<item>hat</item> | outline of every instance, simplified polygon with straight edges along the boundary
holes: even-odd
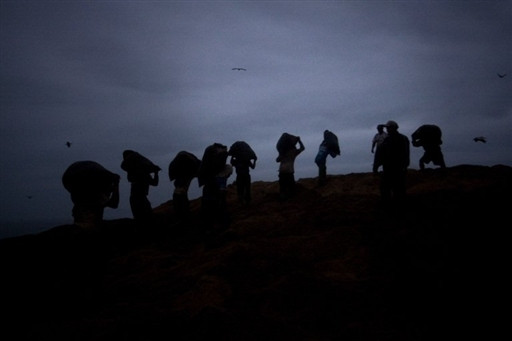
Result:
[[[397,123],[395,121],[389,120],[385,125],[385,127],[394,127],[396,129],[400,128],[399,127]]]

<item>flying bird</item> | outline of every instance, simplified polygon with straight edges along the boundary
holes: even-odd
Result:
[[[507,74],[506,73],[504,74],[497,73],[498,77],[500,78],[504,78]]]
[[[72,143],[68,141],[67,140],[66,145],[69,149],[70,148]]]
[[[481,142],[486,143],[486,137],[480,136],[481,137],[476,137],[473,139],[475,143],[476,142]]]
[[[32,195],[28,195],[27,197],[28,199],[32,199]]]
[[[241,71],[248,71],[244,68],[232,68],[232,70]]]

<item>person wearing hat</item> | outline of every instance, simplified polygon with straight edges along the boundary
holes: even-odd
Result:
[[[398,132],[399,125],[394,121],[390,120],[384,125],[388,135],[384,140],[381,145],[376,151],[376,157],[382,165],[383,169],[380,186],[381,195],[384,200],[394,199],[400,201],[405,197],[406,191],[406,177],[407,169],[410,163],[410,143],[408,138],[404,135]]]

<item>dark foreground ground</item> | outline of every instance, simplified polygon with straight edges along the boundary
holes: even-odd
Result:
[[[444,170],[410,171],[408,177],[408,200],[403,206],[383,206],[378,197],[378,179],[369,173],[330,176],[327,186],[317,188],[315,179],[300,179],[296,197],[286,202],[278,201],[278,183],[258,182],[253,184],[253,204],[249,207],[239,206],[233,186],[228,191],[230,225],[205,226],[199,218],[200,200],[192,202],[192,214],[188,220],[178,221],[170,201],[154,209],[158,219],[156,226],[137,227],[131,219],[108,221],[97,231],[83,231],[73,226],[60,226],[40,234],[0,240],[2,334],[13,340],[272,340],[459,340],[467,338],[497,340],[508,324],[506,279],[510,268],[508,260],[512,181],[512,168],[505,166],[486,167],[462,165]]]

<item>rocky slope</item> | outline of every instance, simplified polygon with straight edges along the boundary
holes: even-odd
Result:
[[[83,231],[73,226],[60,226],[40,234],[0,240],[3,328],[20,339],[43,340],[198,340],[215,338],[223,340],[409,340],[458,339],[469,336],[490,339],[497,334],[505,320],[498,309],[504,299],[504,287],[507,219],[509,215],[512,184],[512,168],[500,165],[492,167],[461,165],[444,170],[408,171],[408,201],[401,206],[381,204],[378,192],[378,178],[368,173],[329,176],[326,186],[316,187],[316,179],[299,179],[297,196],[285,202],[279,201],[277,182],[253,182],[253,203],[248,207],[238,205],[234,186],[228,189],[229,225],[207,224],[200,219],[200,200],[192,201],[192,215],[187,219],[177,219],[170,201],[154,209],[158,219],[153,226],[138,226],[130,219],[107,221],[98,231]]]

